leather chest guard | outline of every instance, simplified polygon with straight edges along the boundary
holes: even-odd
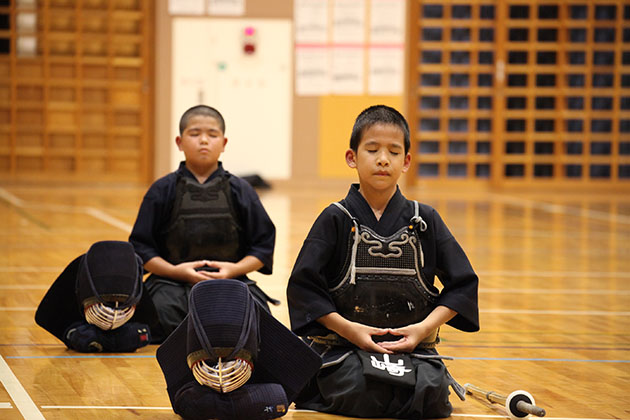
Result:
[[[218,176],[206,183],[200,185],[196,180],[179,175],[177,182],[175,199],[170,221],[165,233],[167,260],[173,264],[204,259],[235,262],[239,260],[239,236],[240,228],[232,202],[229,178],[224,176]]]
[[[349,238],[349,253],[338,283],[330,291],[338,312],[347,319],[363,324],[381,328],[397,328],[422,321],[435,307],[439,292],[423,275],[424,256],[419,238],[420,231],[426,230],[426,224],[419,215],[418,204],[416,203],[416,213],[408,226],[403,227],[390,237],[382,237],[369,228],[362,225],[339,203],[334,203],[352,219],[354,226]]]

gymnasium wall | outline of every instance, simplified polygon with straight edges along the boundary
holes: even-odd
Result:
[[[404,181],[415,186],[455,186],[491,188],[629,189],[630,183],[630,7],[625,0],[509,0],[498,2],[487,0],[87,0],[0,0],[0,180],[103,182],[148,182],[174,169],[181,156],[174,145],[179,115],[189,106],[204,101],[226,112],[229,143],[224,158],[227,168],[240,175],[256,173],[273,180],[295,179],[309,181],[354,179],[343,158],[354,117],[369,104],[384,103],[400,109],[410,122],[412,165]]]
[[[630,183],[630,5],[624,0],[591,1],[581,0],[507,0],[498,2],[486,0],[414,0],[409,3],[409,67],[407,115],[412,133],[412,163],[407,179],[413,185],[484,185],[497,189],[574,190],[629,189]]]
[[[152,65],[154,14],[152,0],[95,0],[78,2],[66,0],[0,0],[0,180],[39,182],[146,182],[152,174],[153,115],[150,108],[153,101]]]
[[[202,87],[201,98],[222,111],[220,103],[225,103],[230,115],[226,115],[228,144],[224,158],[226,167],[238,174],[258,173],[269,179],[315,181],[322,179],[354,179],[354,172],[347,168],[344,157],[355,116],[364,108],[375,103],[384,103],[402,110],[405,102],[402,92],[404,81],[404,16],[399,16],[401,22],[397,28],[400,42],[383,45],[373,45],[370,29],[375,27],[371,14],[374,2],[354,0],[334,3],[317,0],[317,2],[280,0],[262,2],[246,1],[243,15],[218,16],[206,10],[202,16],[169,10],[168,0],[159,0],[156,5],[156,63],[156,176],[170,171],[181,156],[174,146],[177,119],[183,110],[186,96],[194,101],[200,94],[182,94],[181,80],[173,74],[177,67],[186,66],[186,62],[180,63],[182,55],[174,48],[182,30],[190,29],[189,37],[199,36],[198,42],[204,43],[199,27],[205,21],[208,32],[212,26],[224,25],[232,31],[247,27],[255,28],[257,37],[252,40],[258,50],[248,58],[240,49],[248,40],[244,37],[240,40],[228,35],[223,36],[223,45],[208,43],[201,49],[196,45],[190,45],[190,54],[207,55],[195,61],[210,68],[218,60],[228,62],[233,74],[251,72],[248,68],[234,68],[238,65],[249,66],[255,61],[265,62],[265,48],[284,48],[285,44],[279,40],[267,42],[272,28],[289,25],[288,74],[279,70],[265,75],[265,84],[276,85],[276,95],[265,95],[264,88],[234,89],[242,94],[238,99],[247,103],[241,108],[223,101],[228,91],[224,90],[224,96],[213,94],[213,87]],[[397,86],[371,86],[370,72],[378,71],[369,61],[374,48],[380,48],[379,53],[394,51],[400,63],[394,80]],[[332,61],[337,53],[337,74],[331,69],[336,64],[329,61],[328,85],[322,86],[301,76],[302,57],[302,51],[324,54]],[[327,14],[318,20],[327,26],[320,35],[323,39],[301,43],[295,39],[310,35],[296,26],[299,22],[308,27],[310,17],[293,20],[298,6],[298,13],[311,13],[310,6]],[[350,19],[347,23],[361,29],[345,35],[337,22],[344,19],[344,13],[356,15],[356,4],[361,4],[363,17],[357,23]],[[352,85],[335,84],[332,79],[349,67],[359,69],[352,75],[360,78]],[[199,81],[208,85],[215,83],[216,71],[209,69]],[[229,149],[237,144],[241,148],[258,150],[250,157],[245,153],[234,153]],[[260,110],[258,123],[249,124],[246,114],[253,115],[256,108]],[[405,0],[387,0],[404,13]],[[278,100],[284,96],[283,84],[288,83],[289,101]],[[352,40],[353,36],[363,37],[357,42],[342,40],[343,35]],[[265,120],[270,122],[273,129],[260,127]],[[344,62],[346,51],[355,61]],[[376,94],[384,90],[395,94]],[[198,83],[188,77],[189,84]],[[286,133],[286,141],[278,138]],[[265,151],[261,143],[272,149]],[[286,102],[291,108],[284,112]],[[256,105],[247,109],[252,102]]]

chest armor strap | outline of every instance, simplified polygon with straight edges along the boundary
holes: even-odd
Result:
[[[367,325],[383,328],[396,328],[420,322],[435,308],[440,292],[423,276],[424,256],[419,236],[421,232],[426,230],[427,226],[419,214],[419,205],[415,201],[415,213],[408,224],[389,237],[383,237],[368,227],[360,224],[341,203],[333,203],[352,219],[353,227],[349,239],[349,253],[338,283],[330,291],[339,313],[347,319]],[[428,336],[434,343],[437,338],[436,331]]]
[[[239,260],[239,234],[240,228],[231,198],[231,190],[228,176],[219,176],[203,184],[199,184],[196,180],[179,175],[176,187],[176,196],[170,221],[165,233],[167,256],[168,261],[174,264],[184,262],[204,259],[235,262]]]

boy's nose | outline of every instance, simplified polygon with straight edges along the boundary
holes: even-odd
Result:
[[[388,166],[389,162],[385,154],[386,153],[379,153],[377,157],[377,164],[381,166]]]

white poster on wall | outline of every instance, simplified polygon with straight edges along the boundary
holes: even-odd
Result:
[[[404,48],[388,47],[371,47],[369,50],[369,63],[368,90],[370,94],[377,95],[400,95],[403,91],[403,86],[404,72],[403,68],[404,58]]]
[[[332,40],[334,44],[363,44],[365,40],[365,4],[364,0],[334,0],[333,7]]]
[[[295,94],[301,96],[316,96],[330,94],[330,63],[328,34],[329,28],[329,0],[294,0],[294,28],[295,50]]]
[[[405,22],[406,0],[371,0],[370,25],[369,24],[370,41],[368,55],[368,93],[376,95],[399,95],[403,93],[404,85],[404,72]]]
[[[241,16],[245,14],[245,0],[207,0],[207,6],[209,15],[226,16]]]
[[[332,51],[331,76],[331,90],[333,94],[348,95],[358,95],[363,94],[364,60],[364,49],[361,47],[334,47]]]
[[[169,0],[168,6],[169,8],[169,13],[172,15],[201,15],[205,13],[205,7],[204,0]]]
[[[371,0],[370,25],[370,44],[404,44],[405,40],[405,16],[406,4],[405,0]]]
[[[328,40],[328,0],[295,0],[294,5],[294,32],[295,42],[298,47],[301,44],[327,44]]]
[[[296,87],[295,85],[296,94],[301,96],[318,95],[327,95],[330,91],[330,56],[328,47],[312,46],[303,46],[295,49],[295,57]]]
[[[173,18],[172,47],[172,139],[178,134],[179,119],[184,111],[190,107],[202,103],[212,106],[219,110],[225,118],[228,142],[221,159],[226,169],[237,176],[257,174],[267,179],[288,179],[291,175],[291,150],[293,69],[292,58],[292,25],[290,19],[228,19],[201,17]],[[243,33],[247,28],[257,34],[252,51],[244,48]],[[172,141],[171,165],[174,170],[183,156]],[[199,45],[206,46],[200,50]]]
[[[334,0],[332,14],[332,38],[331,61],[331,92],[340,95],[359,95],[364,93],[364,53],[365,31],[365,0]]]

